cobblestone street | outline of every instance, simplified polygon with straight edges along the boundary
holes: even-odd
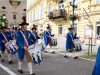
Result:
[[[71,57],[67,58],[64,58],[63,55],[58,54],[44,53],[43,55],[44,59],[41,65],[33,65],[33,69],[34,73],[36,73],[38,75],[91,75],[92,70],[94,65],[94,62],[92,61],[85,60],[78,58],[80,59],[76,59],[76,60]],[[5,57],[6,58],[4,63],[3,64],[0,60],[1,65],[2,64],[13,72],[17,75],[20,75],[17,70],[18,70],[18,68],[17,64],[18,60],[17,56],[18,55],[14,56],[13,57],[14,64],[13,65],[9,65],[8,62],[6,54]],[[24,75],[29,75],[28,67],[27,64],[26,60],[25,60],[22,66],[24,73]],[[9,75],[8,73],[1,68],[0,69],[0,75]]]

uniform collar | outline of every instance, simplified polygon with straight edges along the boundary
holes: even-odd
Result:
[[[70,32],[68,33],[74,33],[72,32],[68,31]]]
[[[26,32],[28,30],[25,30],[21,29],[22,32]]]
[[[49,32],[50,32],[50,30],[46,30]]]

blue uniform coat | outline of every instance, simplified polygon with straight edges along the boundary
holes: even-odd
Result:
[[[11,33],[12,38],[16,38],[16,32],[12,30]]]
[[[51,31],[48,31],[48,30],[44,32],[44,44],[47,45],[48,45],[49,41],[49,37],[51,36]]]
[[[99,45],[98,52],[96,58],[96,60],[95,65],[93,70],[92,75],[100,75],[100,47]]]
[[[1,41],[5,40],[5,39],[2,33],[4,32],[0,32],[0,43],[1,51],[5,51],[5,44]],[[12,39],[11,34],[11,32],[10,34],[7,30],[4,34],[6,34],[7,41],[10,41]]]
[[[74,36],[72,32],[68,32],[66,35],[66,50],[71,50],[72,42],[73,44],[72,40],[74,40]],[[72,37],[71,38],[71,36],[72,36]]]
[[[24,58],[24,50],[25,52],[24,48],[25,44],[25,40],[21,32],[19,30],[16,34],[16,43],[18,46],[18,55],[19,59],[23,60]],[[37,40],[30,31],[26,30],[26,36],[28,43],[29,46],[33,44],[32,40],[35,41]],[[25,31],[21,30],[23,33],[24,35],[24,32]]]
[[[33,33],[38,40],[39,38],[38,33],[36,32],[34,33],[33,31]]]

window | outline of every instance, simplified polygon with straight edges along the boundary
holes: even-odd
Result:
[[[52,4],[50,2],[49,7],[49,12],[52,12]]]
[[[35,19],[35,9],[33,9],[33,22]]]
[[[100,4],[100,0],[96,0],[96,4]]]
[[[44,3],[41,3],[41,7],[40,5],[41,9],[40,11],[41,13],[40,14],[40,18],[43,18],[44,16]]]
[[[62,25],[59,25],[59,34],[62,34]]]
[[[58,4],[58,9],[63,9],[64,7],[64,3],[60,3],[62,4]]]
[[[30,23],[32,20],[32,10],[30,13]]]
[[[99,36],[100,39],[100,22],[97,22],[97,33]]]
[[[32,12],[32,22],[33,20],[33,9],[31,10]]]
[[[30,11],[28,14],[29,18],[29,23],[30,21]]]
[[[62,0],[60,0],[58,5],[58,9],[63,9],[64,7],[64,1]]]
[[[16,15],[14,13],[13,18],[14,19],[16,19]]]
[[[37,14],[38,16],[37,11],[37,6],[35,9],[35,20],[37,20]]]
[[[37,6],[37,19],[39,19],[39,6]]]
[[[74,31],[77,35],[77,24],[74,24]]]
[[[29,21],[29,15],[28,12],[26,18],[27,16],[27,24]]]

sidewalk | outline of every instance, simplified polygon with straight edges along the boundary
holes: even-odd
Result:
[[[70,53],[67,53],[67,55],[72,57],[76,56],[80,56],[78,57],[88,59],[94,61],[95,61],[96,56],[98,47],[98,44],[97,46],[93,46],[92,49],[92,54],[91,51],[88,51],[88,45],[85,44],[87,43],[83,43],[82,46],[82,51],[80,52],[76,52],[72,53],[74,52]],[[57,41],[58,43],[56,47],[52,47],[52,48],[55,52],[56,53],[60,54],[65,55],[65,49],[66,51],[65,46],[66,42],[66,38],[62,36],[57,36]],[[50,49],[50,47],[48,45],[46,50],[49,52],[51,52]]]

